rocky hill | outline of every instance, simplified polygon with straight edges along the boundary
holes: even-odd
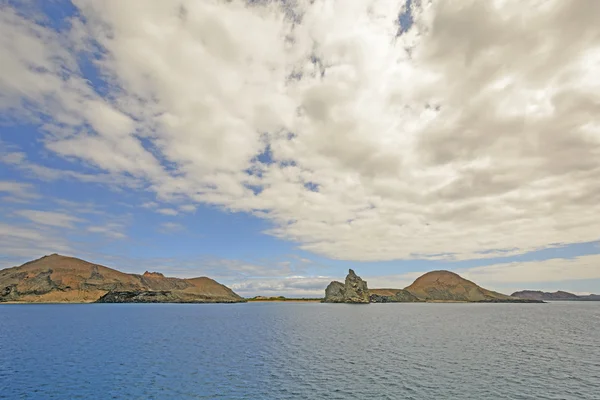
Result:
[[[502,301],[516,300],[510,296],[485,289],[453,272],[440,270],[442,271],[432,271],[425,274],[418,278],[409,286],[404,289],[418,298],[427,301],[458,301],[463,302]]]
[[[546,301],[600,301],[600,295],[590,294],[592,295],[584,295],[582,296],[567,292],[563,291],[549,292],[538,291],[528,290],[514,292],[511,296],[523,299],[539,300]]]
[[[125,273],[106,267],[75,258],[52,254],[16,267],[0,270],[0,302],[34,302],[38,303],[57,302],[163,302],[188,303],[241,302],[245,300],[230,289],[209,278],[204,277],[189,279],[170,278],[155,272],[147,272],[142,275]]]

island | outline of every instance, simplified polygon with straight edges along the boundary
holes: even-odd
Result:
[[[540,299],[531,299],[509,296],[483,288],[453,272],[441,270],[428,272],[418,278],[410,285],[403,289],[368,289],[367,282],[361,279],[351,268],[344,283],[333,281],[328,285],[325,291],[324,303],[344,303],[355,304],[420,302],[458,302],[481,303],[545,303]]]
[[[166,277],[160,273],[148,271],[141,275],[124,273],[107,267],[95,264],[76,258],[53,254],[29,262],[17,267],[9,268],[0,271],[0,302],[23,303],[238,303],[247,301],[227,287],[207,277],[185,279]]]
[[[600,301],[600,295],[596,294],[582,295],[578,295],[564,291],[548,292],[529,290],[524,290],[522,291],[514,292],[511,296],[523,299],[539,300],[546,301]]]

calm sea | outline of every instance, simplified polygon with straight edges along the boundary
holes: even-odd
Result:
[[[0,305],[0,398],[15,399],[410,399],[600,399],[600,302],[580,303],[557,302],[548,304],[375,304],[358,306],[329,304],[259,303],[228,305],[107,304],[89,305]]]

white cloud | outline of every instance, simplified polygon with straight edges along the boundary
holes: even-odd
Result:
[[[124,239],[128,236],[122,231],[126,228],[123,224],[111,222],[103,225],[90,226],[86,227],[88,232],[101,234],[109,238],[114,239]]]
[[[57,235],[54,231],[46,229],[43,225],[33,228],[28,228],[0,222],[0,253],[2,257],[11,260],[29,260],[38,256],[59,252],[67,253],[72,250],[68,242],[61,235]],[[9,267],[7,265],[2,267]]]
[[[35,191],[34,187],[30,184],[18,182],[10,181],[0,181],[0,193],[6,193],[10,194],[13,198],[28,199],[35,198],[39,197]]]
[[[600,255],[587,255],[571,258],[557,258],[539,261],[519,262],[512,262],[472,268],[455,271],[469,279],[482,284],[497,285],[520,283],[520,284],[546,282],[559,282],[569,280],[581,280],[600,279]]]
[[[28,219],[33,222],[39,224],[57,227],[68,228],[73,228],[75,223],[84,221],[76,216],[63,213],[49,211],[31,210],[17,210],[15,214]]]
[[[191,204],[187,204],[179,207],[179,211],[180,210],[183,212],[190,213],[195,211],[196,210],[196,206]]]
[[[63,199],[59,198],[54,198],[56,199],[52,199],[55,203],[63,207],[66,213],[68,209],[72,212],[80,214],[94,214],[101,215],[106,213],[98,205],[93,202],[81,202]]]
[[[169,216],[174,216],[178,215],[178,211],[174,209],[170,208],[162,208],[155,211],[158,212],[158,213]]]
[[[324,296],[325,287],[330,283],[332,279],[327,277],[316,277],[290,276],[290,277],[275,279],[250,279],[230,285],[231,289],[242,296],[251,297],[258,295],[269,296],[275,296],[310,297],[316,298]]]
[[[142,204],[141,203],[141,207],[149,209],[153,209],[158,207],[159,206],[158,203],[154,202],[146,202]]]
[[[186,228],[182,225],[177,223],[169,222],[164,223],[160,224],[159,230],[162,232],[167,233],[171,233],[183,231]]]
[[[337,259],[382,260],[419,257],[464,259],[516,254],[557,244],[600,240],[600,121],[598,104],[600,88],[600,3],[595,1],[467,2],[413,2],[413,27],[397,38],[399,2],[381,0],[300,2],[250,6],[240,1],[102,1],[75,1],[81,16],[68,34],[58,34],[19,16],[8,7],[0,9],[0,57],[6,61],[0,81],[0,107],[24,118],[52,117],[43,127],[45,146],[56,154],[98,169],[105,184],[140,186],[142,181],[164,203],[208,203],[231,210],[252,212],[274,224],[270,234],[300,243],[302,248]],[[76,66],[77,50],[92,50],[92,42],[104,52],[97,64],[108,84],[107,96],[96,93]],[[284,5],[302,17],[292,21],[283,10]],[[57,174],[38,165],[36,174]],[[94,178],[71,171],[73,179]]]

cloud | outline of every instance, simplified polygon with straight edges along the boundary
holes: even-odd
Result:
[[[87,183],[98,183],[108,185],[114,189],[119,189],[123,187],[132,188],[139,188],[141,185],[140,180],[129,176],[103,173],[83,173],[71,170],[53,168],[37,164],[29,161],[25,153],[17,152],[7,152],[0,148],[0,162],[8,165],[24,173],[25,175],[45,181],[68,180],[75,180]]]
[[[179,211],[180,210],[183,212],[190,213],[195,211],[196,210],[196,206],[191,204],[187,204],[179,207]]]
[[[157,209],[156,212],[164,215],[171,216],[175,216],[179,214],[180,213],[176,210],[171,208],[160,208],[162,209]]]
[[[61,235],[57,235],[55,231],[49,230],[44,226],[40,226],[33,228],[18,226],[0,222],[0,258],[12,262],[15,260],[29,260],[37,255],[39,256],[59,252],[67,253],[73,251],[68,242]]]
[[[587,255],[570,258],[557,258],[540,261],[520,262],[512,262],[472,268],[456,271],[472,281],[493,285],[521,283],[519,284],[546,282],[557,282],[571,280],[583,280],[600,279],[600,255]]]
[[[7,193],[13,197],[19,199],[25,200],[34,198],[38,198],[39,196],[35,191],[33,185],[25,183],[10,181],[0,181],[0,193]]]
[[[102,210],[100,206],[93,202],[81,202],[63,199],[59,198],[52,199],[52,201],[61,206],[73,212],[80,214],[91,214],[102,215],[106,213],[106,212]]]
[[[42,141],[48,151],[97,171],[93,174],[54,170],[32,164],[26,168],[37,176],[68,176],[85,181],[151,190],[160,202],[217,205],[225,210],[250,212],[271,222],[270,235],[300,243],[302,249],[337,259],[382,260],[420,258],[471,259],[518,254],[558,244],[599,240],[600,212],[600,28],[596,20],[600,7],[597,1],[465,2],[411,2],[411,27],[399,35],[397,15],[404,11],[398,2],[380,0],[249,4],[244,2],[80,1],[69,31],[56,32],[6,7],[0,8],[0,57],[6,61],[0,81],[0,110],[39,124]],[[89,57],[103,80],[102,90],[96,90],[78,66],[78,57]],[[16,162],[18,156],[12,154],[6,162]]]
[[[185,230],[184,226],[180,224],[171,222],[168,222],[160,224],[159,230],[164,233],[170,233],[179,232]]]
[[[17,210],[15,214],[28,219],[34,223],[56,227],[69,228],[73,228],[75,223],[85,221],[75,216],[57,212],[34,210]]]
[[[88,232],[101,234],[109,238],[114,239],[124,239],[128,236],[122,231],[126,228],[123,224],[111,222],[103,225],[88,226],[87,229]]]
[[[272,279],[264,280],[252,279],[237,283],[232,284],[230,287],[237,293],[243,296],[252,297],[257,295],[274,296],[313,297],[323,297],[325,287],[330,283],[332,279],[327,277],[314,277],[292,276],[281,279]]]

